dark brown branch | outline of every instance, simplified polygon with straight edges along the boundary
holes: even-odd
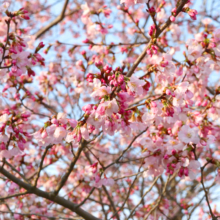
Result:
[[[113,208],[114,213],[117,213],[115,215],[118,220],[120,220],[118,213],[116,209],[113,201],[105,186],[103,185],[102,187],[104,190],[111,205],[112,210]]]
[[[25,176],[18,171],[18,170],[5,160],[5,164],[11,168],[12,170],[18,174],[20,175],[18,176],[21,176],[27,183],[28,181]]]
[[[81,153],[85,147],[88,143],[87,141],[83,140],[82,141],[82,142],[76,154],[75,155],[75,156],[68,169],[64,176],[62,178],[59,184],[53,194],[55,196],[57,195],[66,182],[74,167]]]
[[[201,174],[201,179],[200,183],[202,184],[202,188],[205,194],[206,201],[208,205],[209,211],[212,217],[212,220],[217,220],[216,216],[213,214],[211,206],[209,201],[207,189],[205,188],[204,181],[204,177],[203,179],[204,175],[203,172],[205,168],[210,162],[208,161],[200,168]],[[196,153],[196,145],[194,145],[194,147],[193,151],[195,159],[198,161],[198,157]]]
[[[53,146],[52,145],[48,145],[50,146],[47,146],[42,157],[38,171],[37,176],[34,183],[35,188],[37,185],[38,180],[40,176],[40,173],[43,167],[43,162],[49,149]]]
[[[150,214],[159,206],[162,199],[166,191],[167,186],[170,180],[170,176],[168,177],[162,192],[157,202],[153,208],[149,211],[144,219],[145,220],[147,220]]]
[[[79,207],[83,205],[89,198],[94,191],[95,189],[95,188],[94,186],[90,192],[86,197],[77,207]]]
[[[155,38],[150,40],[150,41],[138,58],[136,60],[133,65],[128,72],[126,76],[129,77],[131,76],[137,67],[144,58],[148,49],[150,48],[153,43],[156,43],[156,41],[160,34],[168,27],[169,27],[172,22],[171,21],[169,17],[168,19],[165,23],[161,28],[156,30],[156,33]],[[184,6],[188,1],[189,0],[182,0],[178,8],[177,7],[176,15],[178,15],[182,10]]]
[[[208,194],[208,193],[205,187],[204,182],[203,175],[203,171],[205,168],[206,163],[202,168],[201,166],[201,182],[203,190],[205,194],[205,196],[208,206],[210,213],[212,217],[212,220],[217,220],[217,219],[213,212],[212,213],[212,209],[209,201]]]
[[[7,196],[3,197],[0,198],[0,201],[4,201],[4,200],[16,197],[19,197],[20,196],[29,194],[29,192],[24,192],[22,193],[18,193]]]
[[[65,14],[67,6],[69,2],[69,0],[66,0],[64,4],[63,8],[59,16],[55,19],[49,24],[38,31],[35,35],[36,39],[37,39],[47,32],[49,30],[54,26],[58,24],[60,22],[65,18]],[[78,12],[78,10],[73,10],[75,11],[71,12],[71,14],[76,13],[74,12]]]
[[[113,216],[112,215],[111,219],[117,215],[118,215],[118,211],[119,213],[124,207],[126,203],[129,198],[130,194],[135,182],[136,182],[136,181],[138,177],[138,174],[134,179],[132,183],[129,188],[128,192],[124,201],[122,205],[117,212],[115,212]],[[143,164],[144,163],[141,163],[140,167],[139,167],[138,171],[139,173],[141,168]]]
[[[145,192],[141,199],[138,203],[132,210],[129,216],[128,215],[128,220],[131,216],[132,218],[133,213],[137,207],[141,204],[144,199],[144,198],[151,190],[156,183],[158,179],[160,176],[158,176],[153,182],[149,189]]]
[[[120,160],[123,156],[129,149],[137,138],[142,135],[142,134],[148,130],[148,127],[140,133],[136,136],[135,136],[131,142],[128,146],[121,154],[115,161],[103,168],[105,169],[105,170],[114,164],[119,162]]]
[[[73,218],[59,217],[61,216],[55,217],[51,217],[44,215],[43,215],[36,213],[25,213],[13,212],[7,211],[9,212],[5,211],[0,211],[0,213],[10,213],[19,215],[24,216],[29,216],[29,217],[33,215],[35,216],[42,217],[46,217],[48,219],[53,220],[58,219],[73,220],[82,220],[82,218]]]
[[[21,187],[27,190],[30,194],[34,194],[40,197],[47,199],[56,203],[76,213],[87,220],[99,220],[101,219],[97,218],[89,213],[85,211],[79,207],[77,209],[77,204],[71,202],[61,197],[57,196],[54,197],[51,193],[46,192],[34,187],[29,184],[22,181],[10,173],[2,167],[0,167],[0,173],[7,177],[7,178]]]

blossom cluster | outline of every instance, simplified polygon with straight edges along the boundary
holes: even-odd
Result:
[[[53,43],[35,40],[30,34],[32,28],[22,28],[27,24],[32,25],[32,19],[41,7],[38,1],[34,6],[27,4],[27,9],[23,7],[16,11],[11,10],[10,2],[6,2],[1,6],[2,16],[0,26],[0,80],[1,84],[0,115],[0,157],[2,165],[0,174],[5,167],[17,178],[21,178],[26,183],[21,185],[11,177],[5,181],[6,190],[9,195],[19,193],[23,196],[19,201],[11,197],[15,207],[15,219],[24,219],[16,210],[25,210],[25,203],[30,205],[36,215],[42,215],[42,219],[53,216],[45,207],[49,207],[50,202],[45,202],[47,197],[54,202],[57,195],[64,195],[75,204],[86,205],[91,212],[104,210],[100,217],[121,219],[123,214],[121,210],[125,208],[129,210],[127,218],[135,217],[139,219],[158,219],[164,215],[175,219],[175,214],[180,212],[190,216],[189,211],[195,207],[191,190],[200,184],[206,195],[206,202],[209,203],[204,181],[214,181],[219,184],[220,176],[219,145],[220,137],[219,117],[220,111],[220,88],[218,84],[210,87],[210,78],[220,70],[220,29],[214,28],[209,18],[202,21],[204,28],[197,29],[193,26],[200,15],[190,1],[176,1],[174,6],[162,0],[156,2],[140,0],[121,0],[119,6],[112,2],[112,8],[103,1],[96,1],[77,4],[73,16],[71,6],[61,20],[61,34],[66,33],[64,27],[71,23],[75,28],[69,30],[74,37],[82,39],[75,30],[78,26],[77,19],[82,26],[86,36],[81,44],[77,43],[69,44],[59,39]],[[24,184],[30,184],[30,189],[40,188],[51,194],[38,201],[34,195],[36,191],[23,193]],[[181,40],[183,33],[179,25],[183,18],[188,18],[188,24],[193,30],[186,42]],[[109,22],[113,16],[120,21],[122,31],[118,33],[119,43],[111,42],[116,40],[113,36],[118,27],[114,22]],[[150,187],[152,181],[156,191],[151,191],[152,195],[159,195],[156,200],[151,196],[144,197],[145,186]],[[189,193],[169,195],[172,191],[181,191],[190,186]],[[208,212],[203,211],[214,219],[219,213],[214,209]],[[147,16],[152,22],[142,28],[142,22]],[[51,33],[44,29],[38,33],[38,38],[47,33],[49,38]],[[56,54],[54,61],[46,62],[50,54]],[[138,205],[132,195],[141,199]],[[132,35],[137,35],[137,40],[133,41]],[[109,206],[109,212],[105,212],[105,206]],[[89,199],[97,205],[89,204]],[[40,52],[45,46],[44,55]],[[48,19],[42,15],[42,20]],[[2,192],[2,197],[8,196]],[[1,211],[8,210],[6,206]],[[175,213],[171,213],[172,207]]]

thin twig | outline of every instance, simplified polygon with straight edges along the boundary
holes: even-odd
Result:
[[[39,168],[37,174],[37,176],[34,183],[34,187],[38,186],[37,185],[38,180],[40,176],[40,173],[43,167],[43,163],[45,158],[48,151],[52,146],[53,145],[48,145],[50,146],[47,146],[42,157]]]
[[[49,30],[54,26],[60,22],[64,19],[67,6],[69,2],[69,0],[66,0],[63,7],[61,12],[59,16],[54,20],[46,26],[41,29],[35,34],[35,38],[37,39],[47,32]],[[76,11],[78,11],[77,9]]]
[[[170,179],[170,176],[168,177],[162,192],[157,202],[153,208],[149,211],[144,219],[144,220],[148,220],[147,219],[152,212],[159,206],[162,199],[166,191],[167,186]]]
[[[130,218],[135,210],[142,202],[144,198],[151,190],[156,183],[158,179],[160,176],[156,177],[156,178],[153,182],[149,189],[145,192],[141,199],[138,203],[132,210],[129,216],[128,215],[128,220]]]
[[[111,205],[111,207],[113,210],[115,214],[113,215],[116,216],[117,219],[120,220],[118,213],[116,209],[113,201],[105,186],[103,185],[102,187],[104,190]]]
[[[87,141],[83,140],[82,140],[81,144],[76,154],[75,153],[75,158],[74,156],[73,160],[70,165],[67,171],[62,178],[59,184],[53,194],[55,196],[57,195],[66,182],[74,167],[81,153],[85,147],[88,143]]]
[[[148,127],[140,133],[136,136],[135,136],[131,142],[128,146],[121,154],[115,161],[103,168],[105,169],[105,170],[114,164],[119,162],[120,160],[123,156],[129,149],[137,138],[143,134],[143,133],[147,131]]]

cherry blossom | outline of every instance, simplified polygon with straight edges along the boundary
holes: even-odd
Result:
[[[187,125],[183,125],[180,130],[178,134],[178,137],[182,142],[187,143],[193,143],[198,144],[200,140],[198,134],[199,129],[196,127],[191,128],[191,127]]]
[[[70,219],[157,219],[216,219],[220,214],[218,202],[220,159],[219,147],[220,139],[220,88],[219,84],[220,54],[219,7],[217,1],[211,0],[212,9],[201,1],[128,0],[114,1],[98,0],[90,1],[68,0],[55,2],[34,0],[30,2],[17,0],[15,5],[10,0],[1,2],[0,37],[0,179],[1,196],[0,218],[23,220],[27,218],[44,220],[51,218]]]
[[[132,77],[131,75],[131,77],[128,83],[127,82],[128,87],[130,90],[130,91],[135,93],[136,94],[140,94],[140,96],[143,92],[143,87],[145,84],[146,83],[142,80],[138,79],[138,77],[137,77],[133,75]]]

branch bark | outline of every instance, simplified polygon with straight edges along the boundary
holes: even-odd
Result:
[[[163,31],[168,27],[169,27],[172,22],[171,21],[169,17],[168,19],[165,23],[161,28],[157,28],[155,36],[155,38],[150,40],[150,41],[144,50],[136,60],[131,68],[128,72],[126,76],[129,77],[131,76],[137,67],[144,58],[145,56],[147,51],[154,42],[155,44],[157,39]],[[176,15],[178,15],[182,10],[184,6],[188,1],[189,0],[182,0],[179,6],[176,11]]]
[[[66,0],[64,4],[63,8],[59,16],[50,23],[38,31],[35,35],[36,39],[40,38],[43,34],[44,34],[54,26],[58,24],[60,22],[65,18],[65,14],[67,6],[68,6],[69,0]],[[75,10],[70,14],[72,14],[78,11],[79,10]]]
[[[66,182],[74,167],[76,163],[77,162],[80,155],[83,150],[88,143],[87,141],[83,140],[82,141],[82,142],[75,156],[68,169],[68,170],[62,178],[59,184],[53,194],[54,194],[55,197],[59,192]]]
[[[99,220],[101,219],[97,218],[89,213],[85,211],[79,207],[77,207],[78,205],[67,200],[59,196],[55,196],[55,197],[50,193],[44,191],[34,187],[31,185],[22,181],[10,173],[1,166],[0,169],[0,173],[7,177],[7,178],[21,187],[27,190],[30,194],[34,194],[40,197],[47,199],[56,203],[66,208],[67,208],[76,213],[87,220]]]

